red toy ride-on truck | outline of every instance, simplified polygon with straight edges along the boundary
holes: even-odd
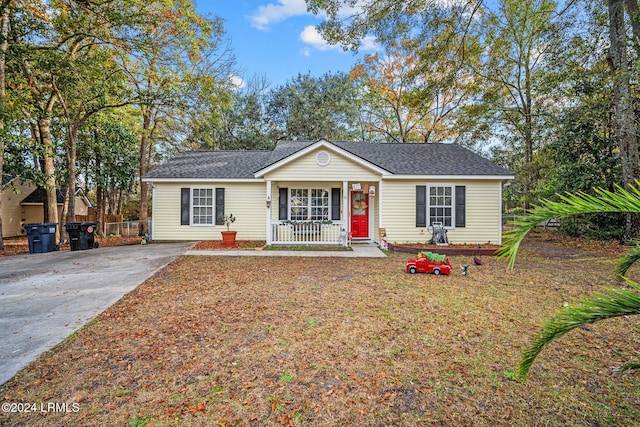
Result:
[[[412,274],[419,273],[432,273],[436,275],[444,274],[447,275],[451,273],[452,267],[448,258],[446,255],[440,255],[436,253],[428,252],[419,252],[416,258],[408,260],[406,266],[406,271]]]

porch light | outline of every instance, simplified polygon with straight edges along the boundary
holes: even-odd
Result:
[[[266,207],[269,208],[270,208],[271,204],[271,195],[269,194],[267,194],[266,199]]]

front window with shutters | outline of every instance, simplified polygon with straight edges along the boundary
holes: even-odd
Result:
[[[311,220],[316,221],[329,220],[330,204],[330,194],[329,190],[320,188],[294,188],[290,190],[290,220],[295,221],[302,221]]]
[[[215,213],[214,204],[214,188],[192,188],[191,201],[191,225],[214,225],[214,211]]]
[[[442,223],[443,226],[448,228],[453,226],[454,210],[454,190],[453,186],[429,186],[428,191],[428,224],[431,225],[435,222]]]

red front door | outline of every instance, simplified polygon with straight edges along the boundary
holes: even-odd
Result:
[[[369,205],[369,199],[368,194],[360,191],[351,191],[351,232],[353,238],[369,238],[369,223],[368,219]]]

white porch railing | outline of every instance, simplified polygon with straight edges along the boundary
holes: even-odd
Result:
[[[275,221],[271,223],[271,244],[302,244],[306,245],[319,244],[331,244],[342,245],[346,244],[346,233],[342,230],[346,228],[342,222],[322,221]]]

